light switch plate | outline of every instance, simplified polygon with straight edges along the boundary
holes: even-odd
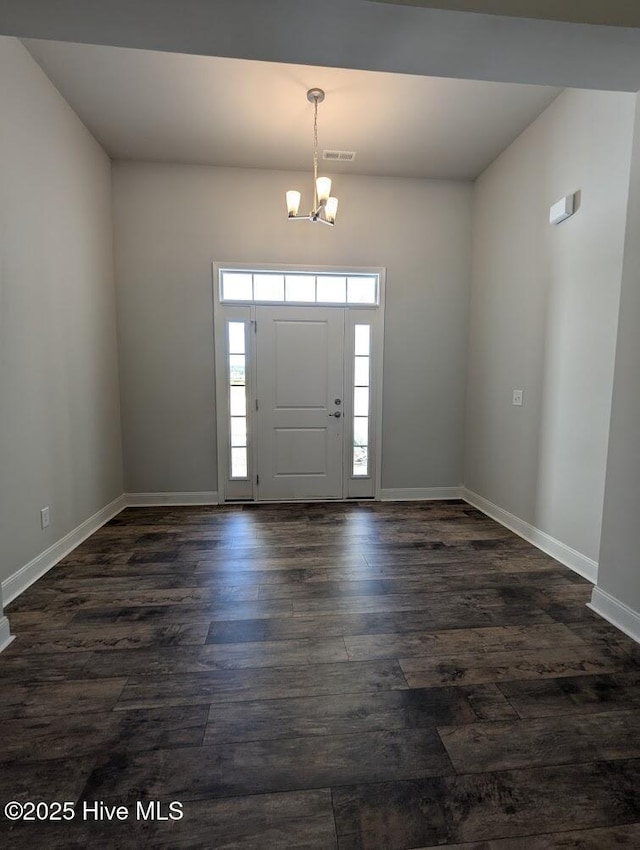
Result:
[[[513,390],[512,404],[515,406],[523,406],[523,390]]]

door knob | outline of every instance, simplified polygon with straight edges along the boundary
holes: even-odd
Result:
[[[334,417],[338,419],[341,418],[341,411],[337,411],[329,415]]]

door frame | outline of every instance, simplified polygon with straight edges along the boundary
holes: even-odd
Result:
[[[230,438],[229,431],[229,401],[226,358],[225,321],[236,319],[255,326],[255,306],[289,307],[313,307],[313,303],[246,301],[223,302],[220,297],[220,270],[228,270],[254,272],[269,272],[348,275],[373,274],[378,276],[378,305],[350,305],[342,303],[321,303],[318,307],[338,307],[344,310],[345,326],[344,361],[345,397],[344,412],[349,424],[344,430],[343,474],[343,501],[365,498],[381,501],[382,442],[383,432],[383,377],[386,271],[385,267],[343,266],[225,262],[213,261],[212,269],[214,352],[216,444],[217,451],[218,495],[220,503],[259,502],[256,482],[257,452],[255,404],[257,373],[257,356],[253,333],[246,332],[247,360],[247,443],[250,468],[248,478],[244,480],[246,494],[239,496],[229,492],[230,483],[228,472]],[[359,317],[372,325],[371,383],[370,392],[371,429],[370,436],[374,450],[370,454],[370,474],[365,478],[354,478],[349,467],[353,437],[353,397],[351,380],[354,356],[352,341],[352,329]],[[373,480],[373,496],[358,494],[358,482],[368,482]]]

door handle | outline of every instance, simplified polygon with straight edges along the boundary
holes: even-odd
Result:
[[[338,419],[342,417],[341,411],[337,411],[328,415]]]

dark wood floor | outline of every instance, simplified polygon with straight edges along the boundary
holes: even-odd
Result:
[[[592,586],[462,502],[428,503],[128,509],[94,535],[7,609],[16,640],[0,657],[0,798],[7,800],[74,801],[78,809],[95,800],[134,808],[137,800],[181,801],[185,807],[182,821],[34,823],[11,824],[0,815],[2,847],[145,847],[278,850],[402,850],[442,846],[480,850],[640,847],[640,648],[585,608]]]

